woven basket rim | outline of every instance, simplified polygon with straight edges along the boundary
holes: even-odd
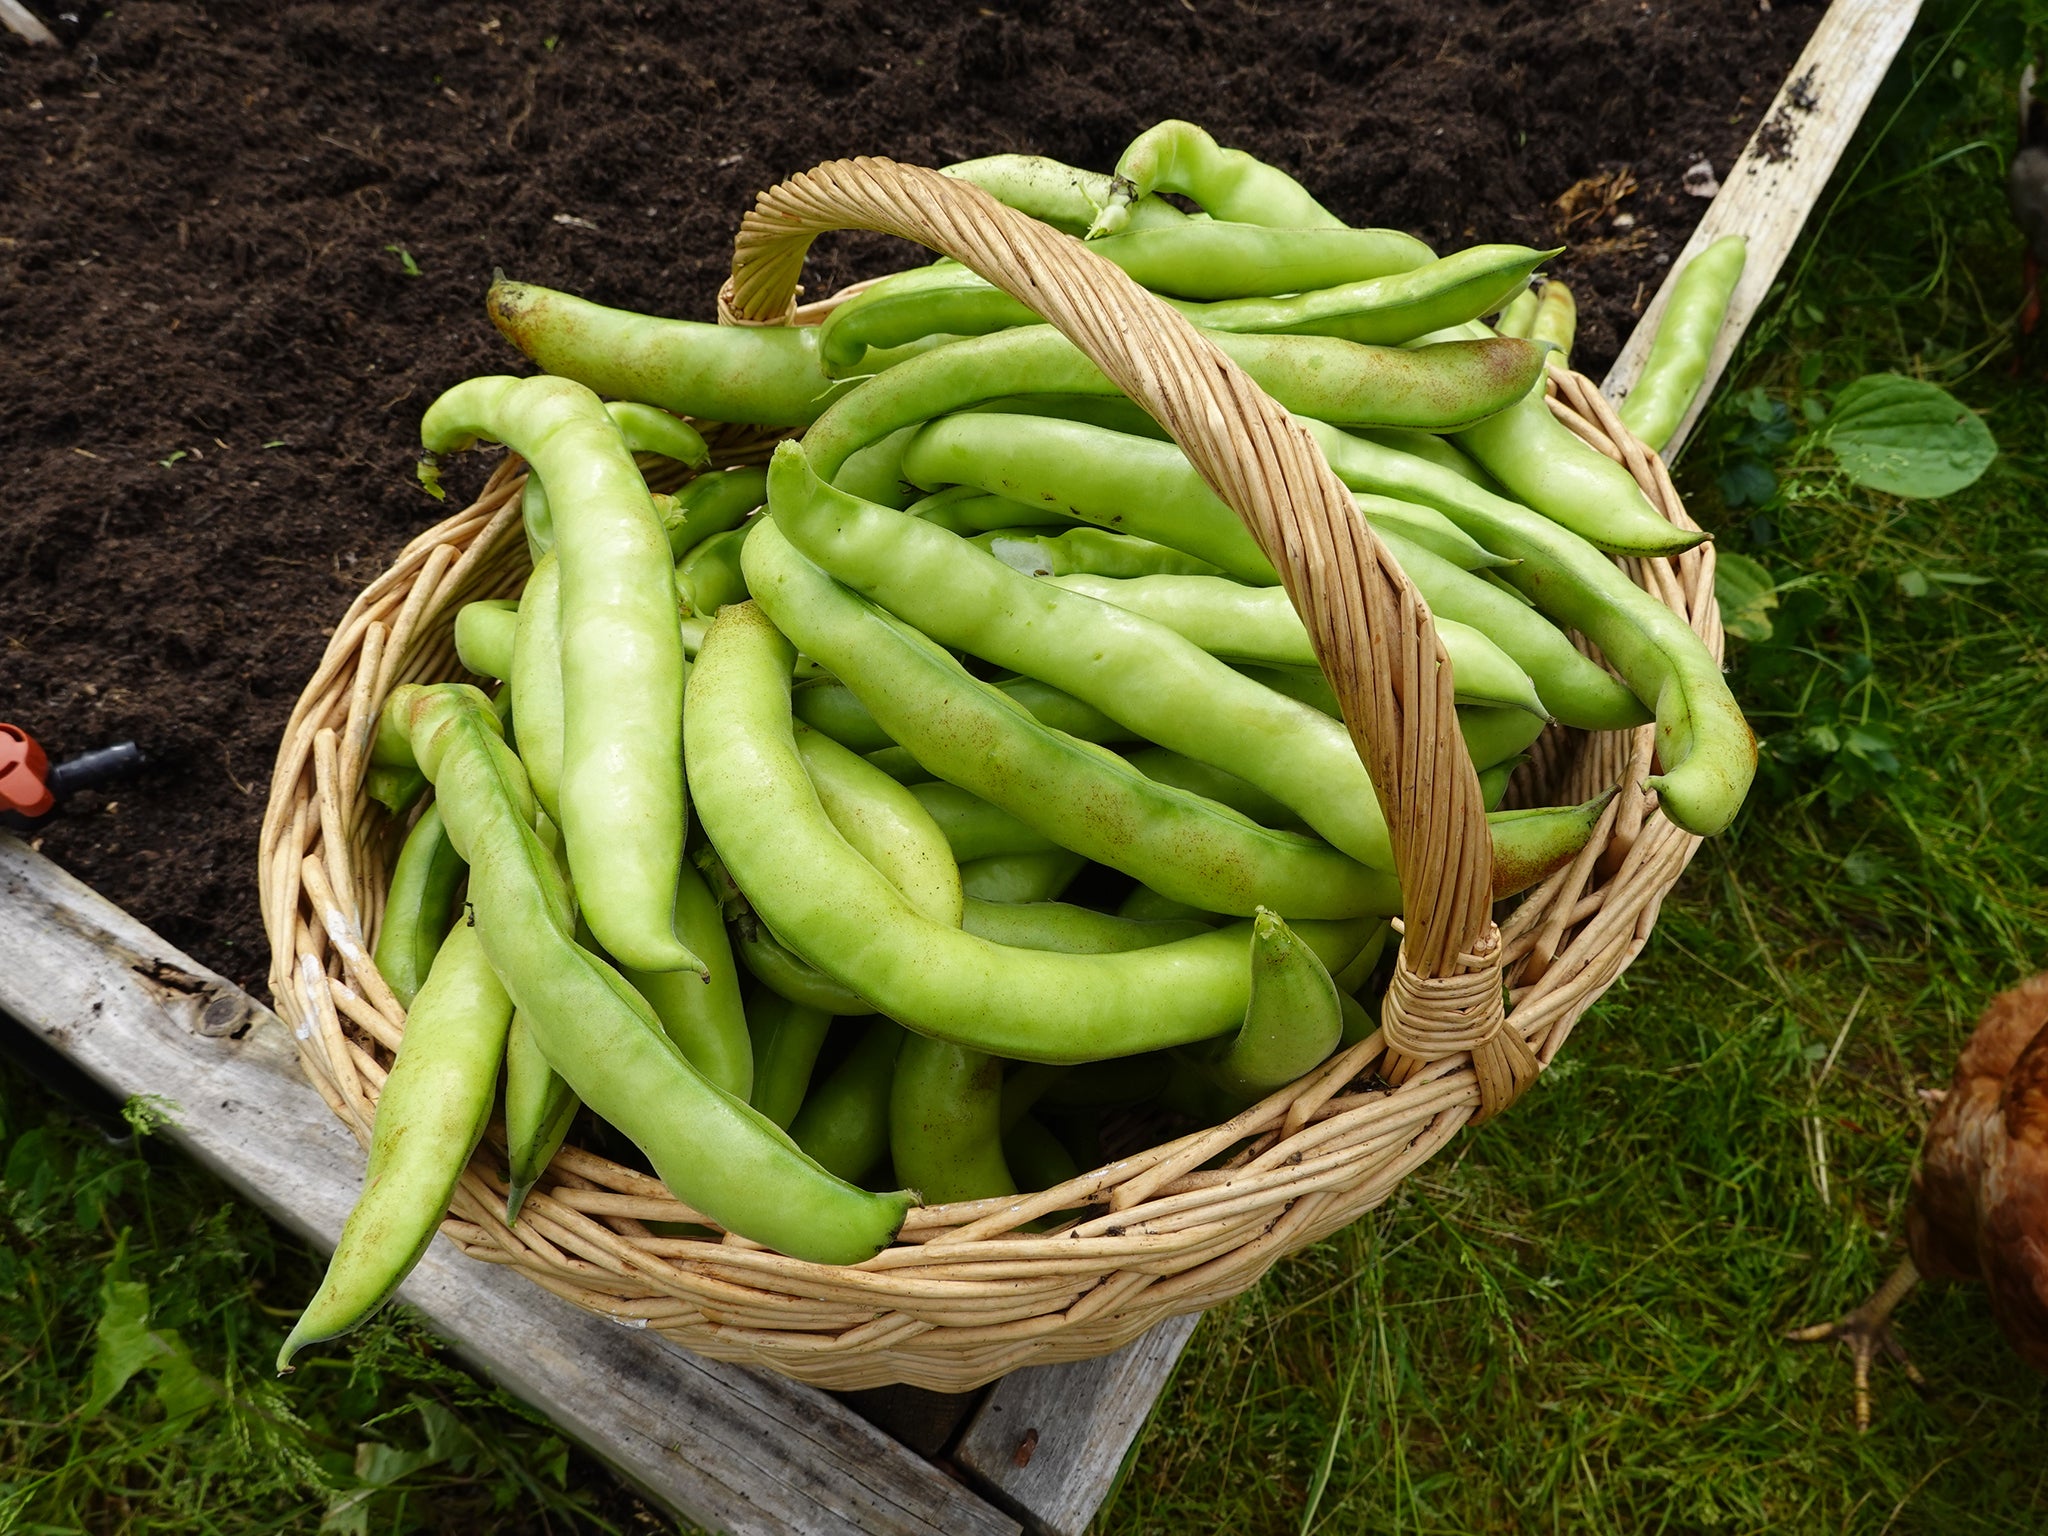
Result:
[[[1370,1075],[1386,1046],[1379,1031],[1228,1122],[1151,1147],[1036,1195],[913,1209],[898,1242],[866,1264],[843,1269],[791,1259],[730,1234],[721,1241],[655,1236],[646,1222],[706,1222],[646,1174],[569,1146],[530,1197],[517,1230],[504,1226],[502,1153],[488,1137],[459,1185],[443,1232],[473,1257],[518,1267],[552,1291],[628,1323],[654,1327],[696,1350],[843,1389],[895,1381],[959,1391],[1022,1365],[1105,1354],[1157,1322],[1247,1290],[1276,1259],[1370,1210],[1478,1113],[1478,1077],[1464,1054],[1433,1061],[1393,1088]],[[259,856],[273,993],[315,1087],[363,1142],[405,1016],[370,959],[390,856],[402,829],[361,793],[371,731],[383,699],[398,682],[462,678],[450,632],[461,602],[516,592],[527,564],[518,522],[520,466],[508,455],[476,502],[417,537],[350,607],[292,716],[273,777]],[[1640,783],[1651,765],[1653,727],[1624,733],[1545,732],[1527,769],[1544,803],[1574,803],[1620,783],[1585,851],[1516,903],[1500,930],[1510,1024],[1543,1066],[1646,942],[1663,898],[1701,842],[1664,818]],[[1661,460],[1625,430],[1590,379],[1552,365],[1550,405],[1561,421],[1632,472],[1653,504],[1678,526],[1693,528]],[[1687,619],[1718,659],[1722,642],[1709,542],[1673,559],[1620,561],[1632,579]],[[774,436],[712,432],[716,463],[759,461]],[[1020,1230],[1033,1220],[1076,1208],[1085,1214],[1048,1233]],[[819,320],[844,294],[797,312],[798,321]]]

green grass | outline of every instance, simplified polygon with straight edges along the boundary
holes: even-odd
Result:
[[[1765,738],[1765,775],[1743,820],[1694,863],[1645,955],[1581,1028],[1558,1065],[1511,1115],[1459,1140],[1382,1211],[1277,1268],[1253,1293],[1204,1322],[1100,1529],[1117,1532],[2012,1532],[2048,1528],[2048,1385],[2012,1360],[1971,1289],[1918,1293],[1901,1311],[1903,1337],[1935,1388],[1927,1401],[1881,1371],[1875,1430],[1854,1434],[1845,1356],[1779,1343],[1784,1327],[1841,1314],[1874,1287],[1899,1253],[1902,1201],[1925,1115],[1916,1091],[1941,1085],[1985,996],[2048,963],[2048,842],[2038,789],[2048,728],[2048,346],[2009,378],[2019,250],[1999,193],[2023,28],[2048,21],[2037,0],[1925,18],[1680,475],[1700,519],[1787,584],[1770,641],[1735,646],[1735,683]],[[335,1528],[368,1532],[639,1530],[660,1524],[549,1429],[454,1366],[403,1316],[389,1317],[281,1385],[266,1370],[289,1315],[314,1288],[319,1261],[227,1192],[93,1104],[39,1057],[0,1063],[0,1530],[247,1533]],[[1933,378],[1986,415],[2005,452],[1982,483],[1942,503],[1903,502],[1854,490],[1802,444],[1808,405],[1879,369]]]

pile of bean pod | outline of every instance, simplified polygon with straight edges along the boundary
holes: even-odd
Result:
[[[1043,1189],[1100,1159],[1103,1113],[1134,1108],[1162,1133],[1228,1118],[1367,1034],[1401,896],[1382,808],[1270,559],[1164,432],[1055,329],[965,267],[943,260],[872,282],[814,327],[733,327],[645,317],[500,278],[488,295],[492,319],[543,373],[468,380],[434,403],[422,423],[429,460],[488,439],[521,456],[532,573],[519,600],[470,603],[455,622],[462,664],[493,686],[401,686],[382,713],[367,790],[411,825],[392,873],[374,958],[410,1015],[375,1114],[368,1182],[325,1282],[280,1357],[367,1316],[423,1252],[479,1139],[500,1120],[510,1222],[586,1107],[710,1223],[803,1260],[856,1264],[892,1241],[909,1206]],[[1698,540],[1659,516],[1627,473],[1558,424],[1543,400],[1545,353],[1570,348],[1570,293],[1530,281],[1550,252],[1488,244],[1440,257],[1406,233],[1344,226],[1288,176],[1177,121],[1141,134],[1109,177],[1019,155],[951,167],[998,200],[1078,237],[1196,323],[1313,436],[1429,606],[1452,665],[1463,735],[1490,807],[1546,724],[1611,731],[1655,722],[1663,811],[1693,833],[1721,831],[1747,791],[1755,749],[1715,662],[1683,620],[1631,582],[1611,555],[1668,556]],[[1525,890],[1584,846],[1605,802],[1491,813],[1497,897]],[[1694,391],[1732,276],[1674,312],[1675,345],[1645,387],[1668,432]],[[702,423],[755,424],[785,434],[767,466],[709,470]]]

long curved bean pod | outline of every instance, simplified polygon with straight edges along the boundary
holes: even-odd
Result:
[[[1699,390],[1712,351],[1746,262],[1746,238],[1738,234],[1719,239],[1687,263],[1677,278],[1639,378],[1620,407],[1621,420],[1652,449],[1661,449],[1676,429]]]
[[[702,467],[709,459],[709,449],[696,429],[665,410],[631,401],[612,401],[605,408],[631,452],[655,454],[687,465]],[[538,474],[529,473],[522,494],[522,518],[532,559],[537,562],[553,545],[553,521],[544,483]]]
[[[452,929],[408,1014],[404,1038],[377,1104],[364,1188],[346,1223],[321,1285],[280,1349],[276,1369],[283,1371],[301,1346],[351,1329],[382,1304],[418,1262],[441,1222],[459,1178],[488,1122],[512,1008],[472,924]]]
[[[672,558],[679,562],[696,546],[712,536],[738,527],[752,511],[766,504],[765,467],[745,466],[699,474],[689,481],[675,497],[676,515],[665,523]]]
[[[815,1065],[831,1024],[831,1014],[769,992],[758,995],[747,1011],[756,1069],[750,1103],[775,1125],[787,1128],[797,1115],[808,1092]]]
[[[675,908],[677,932],[707,966],[707,977],[684,971],[646,972],[620,967],[622,974],[652,1009],[664,1029],[693,1067],[715,1086],[743,1100],[750,1096],[753,1070],[752,1052],[740,988],[739,972],[718,903],[695,868],[686,860],[677,870]]]
[[[394,691],[384,715],[398,724],[435,789],[452,839],[471,867],[470,901],[485,954],[512,1001],[528,1018],[545,1057],[583,1101],[640,1147],[676,1196],[729,1229],[800,1259],[841,1264],[862,1262],[892,1240],[910,1204],[907,1194],[873,1195],[824,1173],[759,1113],[698,1075],[623,978],[572,939],[570,894],[533,827],[534,803],[522,769],[503,741],[488,702],[472,688],[402,686]]]
[[[560,292],[500,278],[487,295],[487,313],[502,334],[546,372],[579,382],[601,395],[652,404],[677,414],[711,420],[779,426],[808,426],[847,385],[826,376],[819,363],[815,326],[727,326],[652,317],[599,305]]]
[[[823,972],[785,945],[766,927],[758,924],[752,933],[741,931],[735,948],[746,969],[771,993],[790,1003],[829,1017],[861,1017],[876,1011],[875,1007],[856,991]]]
[[[1168,119],[1138,135],[1119,158],[1112,189],[1088,232],[1091,238],[1115,234],[1129,226],[1132,205],[1155,192],[1168,191],[1188,196],[1215,219],[1291,228],[1340,227],[1342,222],[1314,199],[1296,179],[1241,150],[1224,148],[1202,128],[1184,120]]]
[[[375,966],[401,1004],[408,1006],[426,980],[435,957],[453,921],[453,902],[467,869],[449,837],[439,809],[431,803],[422,812],[407,835],[392,872],[374,953]]]
[[[568,1135],[581,1104],[565,1080],[551,1068],[524,1016],[514,1012],[505,1047],[504,1117],[508,1165],[507,1224],[515,1224],[527,1194],[540,1179]]]
[[[943,166],[943,173],[974,184],[1003,203],[1075,236],[1084,234],[1108,200],[1113,187],[1113,176],[1074,167],[1048,157],[1023,154],[1001,154]],[[1149,196],[1135,199],[1127,211],[1128,227],[1138,229],[1186,223],[1189,216],[1161,197]]]
[[[1062,848],[993,855],[969,862],[960,869],[963,892],[968,899],[993,903],[1026,904],[1056,901],[1089,862],[1081,855]]]
[[[564,724],[559,813],[583,915],[607,951],[638,970],[704,969],[673,932],[674,874],[682,859],[686,812],[681,759],[681,700],[686,662],[676,621],[672,563],[665,531],[617,427],[591,390],[564,379],[487,377],[459,384],[430,405],[421,425],[423,443],[434,454],[468,447],[481,437],[501,441],[522,454],[551,489],[561,587],[561,665]]]
[[[1262,825],[1287,830],[1304,830],[1297,814],[1261,789],[1232,774],[1159,746],[1145,746],[1126,752],[1127,761],[1151,778],[1178,789],[1216,801]]]
[[[850,1055],[810,1091],[788,1129],[799,1147],[830,1172],[856,1183],[873,1171],[890,1151],[889,1114],[896,1060],[906,1034],[892,1019],[872,1019]]]
[[[1119,955],[1066,955],[1008,948],[925,918],[832,828],[796,756],[788,698],[791,649],[756,601],[720,613],[691,680],[690,768],[706,830],[757,911],[778,933],[801,944],[806,957],[877,1003],[880,1010],[916,1032],[1017,1060],[1073,1062],[1186,1043],[1222,1032],[1240,1019],[1250,986],[1242,959],[1246,925]],[[1370,921],[1297,924],[1297,932],[1332,964],[1344,965],[1369,936]]]
[[[1160,576],[1124,581],[1087,576],[1055,578],[1055,584],[1154,620],[1219,658],[1292,666],[1319,667],[1305,627],[1281,587],[1250,587],[1224,578]],[[1436,626],[1454,670],[1459,703],[1521,707],[1549,719],[1549,714],[1529,676],[1483,630],[1440,616]]]
[[[1011,568],[1032,576],[1096,575],[1122,579],[1164,574],[1222,576],[1222,567],[1172,547],[1132,534],[1120,534],[1086,524],[1057,532],[1010,529],[973,536],[974,542]]]
[[[471,673],[485,678],[506,679],[510,677],[518,603],[509,599],[483,599],[464,604],[457,612],[454,625],[454,640],[458,660]]]
[[[1321,961],[1274,913],[1262,912],[1254,918],[1251,940],[1251,990],[1243,1025],[1224,1051],[1205,1067],[1208,1077],[1233,1101],[1247,1104],[1313,1071],[1336,1047],[1343,1031],[1338,989]]]
[[[1569,285],[1552,277],[1543,286],[1537,309],[1525,334],[1532,341],[1554,349],[1559,365],[1569,366],[1570,353],[1576,337],[1577,313],[1576,301]]]
[[[746,559],[757,602],[805,652],[830,665],[884,727],[935,773],[1006,809],[1063,847],[1126,871],[1155,888],[1208,910],[1250,912],[1262,903],[1293,914],[1334,917],[1399,909],[1394,879],[1314,840],[1263,828],[1207,801],[1159,785],[1108,751],[1046,728],[1002,693],[972,678],[946,651],[835,581],[797,552],[772,519],[749,543]],[[768,923],[788,943],[796,938],[767,914]],[[751,900],[755,894],[735,869],[733,876]]]
[[[1540,349],[1515,339],[1464,340],[1410,348],[1368,347],[1330,337],[1217,334],[1210,338],[1280,404],[1298,414],[1346,426],[1400,426],[1444,430],[1478,421],[1521,398],[1541,373]],[[993,400],[1020,395],[1121,396],[1121,392],[1073,344],[1049,325],[1033,325],[942,346],[867,379],[823,414],[804,438],[819,474],[836,482],[850,455],[903,429]]]
[[[960,864],[995,856],[1046,851],[1055,846],[1050,839],[999,808],[954,785],[940,781],[909,786],[906,792],[914,797],[941,832],[953,858]]]
[[[1513,297],[1494,322],[1492,327],[1498,335],[1527,339],[1539,304],[1539,299],[1534,289],[1525,287]]]
[[[743,526],[707,537],[688,552],[674,568],[673,580],[677,596],[688,616],[710,616],[727,603],[744,600],[748,594],[740,567],[740,551],[748,531]]]
[[[889,1148],[897,1176],[919,1190],[929,1205],[1016,1193],[1001,1146],[1002,1060],[985,1052],[913,1034],[905,1038],[897,1055],[889,1105]]]
[[[1640,700],[1655,711],[1660,772],[1648,780],[1673,823],[1699,836],[1714,836],[1731,822],[1754,778],[1756,742],[1711,653],[1683,619],[1635,584],[1593,546],[1540,514],[1491,494],[1427,462],[1351,438],[1341,476],[1368,489],[1435,505],[1487,547],[1520,562],[1502,574],[1547,614],[1590,637]]]
[[[948,831],[931,815],[931,803],[839,743],[818,732],[800,727],[795,733],[798,752],[822,806],[842,836],[901,891],[910,904],[931,921],[959,925],[963,900],[957,861],[961,856]]]
[[[1056,531],[1066,526],[1062,520],[1050,519],[1036,509],[981,491],[978,487],[956,486],[922,497],[902,510],[967,538],[990,532],[1018,530],[1025,532]],[[860,494],[849,481],[844,487],[854,494]]]
[[[971,935],[1014,947],[1070,953],[1119,953],[1195,936],[1208,929],[1208,923],[1183,919],[1155,921],[1137,920],[1054,901],[1008,903],[971,899],[967,902],[963,926]]]
[[[519,721],[518,750],[529,774],[534,794],[551,820],[559,821],[559,799],[565,731],[565,706],[562,693],[560,573],[557,557],[551,551],[537,563],[522,592],[515,630],[510,687],[512,708]]]
[[[1215,218],[1126,231],[1092,240],[1089,247],[1155,293],[1196,302],[1301,293],[1386,277],[1420,268],[1437,259],[1428,244],[1402,231],[1376,228],[1277,228]]]

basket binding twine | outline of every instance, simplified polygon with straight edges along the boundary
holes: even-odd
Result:
[[[795,309],[796,281],[810,240],[828,229],[867,228],[907,237],[954,257],[1044,315],[1162,424],[1269,553],[1308,629],[1384,806],[1410,914],[1379,1031],[1226,1123],[1143,1150],[1038,1194],[913,1209],[896,1246],[852,1269],[797,1262],[744,1239],[665,1236],[649,1223],[706,1223],[650,1175],[569,1145],[508,1229],[502,1146],[488,1137],[459,1184],[443,1233],[476,1259],[516,1266],[554,1293],[717,1358],[746,1361],[838,1390],[898,1382],[957,1392],[1021,1367],[1106,1354],[1167,1317],[1204,1308],[1246,1290],[1276,1261],[1374,1208],[1465,1125],[1509,1106],[1646,942],[1661,903],[1701,841],[1668,823],[1640,783],[1650,770],[1654,732],[1546,731],[1510,794],[1514,804],[1577,803],[1619,783],[1587,847],[1495,924],[1489,903],[1491,850],[1477,782],[1457,730],[1450,673],[1425,605],[1361,517],[1311,439],[1195,328],[1084,246],[935,171],[862,158],[825,164],[765,193],[743,221],[720,318],[738,324],[816,323],[835,300]],[[451,641],[455,609],[474,598],[517,595],[529,568],[519,524],[520,465],[508,458],[473,505],[417,537],[349,609],[286,727],[258,853],[273,991],[316,1089],[363,1141],[405,1017],[369,956],[401,827],[362,793],[371,736],[381,704],[398,683],[463,678]],[[1629,434],[1589,380],[1553,366],[1551,407],[1570,428],[1628,468],[1664,516],[1692,529],[1662,461]],[[1632,579],[1686,619],[1718,658],[1723,648],[1709,543],[1674,558],[1621,562]],[[760,458],[766,444],[755,432],[725,441],[721,462]],[[1055,1231],[1026,1230],[1059,1212],[1071,1213]]]

